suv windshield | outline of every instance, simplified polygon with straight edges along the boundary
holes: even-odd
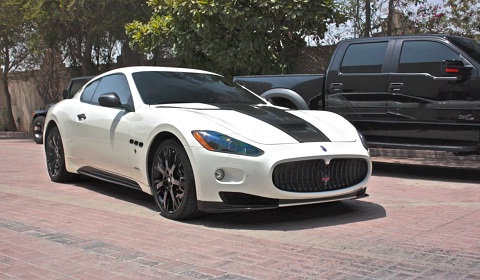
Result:
[[[474,59],[475,59],[477,63],[480,63],[480,44],[474,40],[473,39],[457,37],[450,37],[449,39],[457,46],[467,53],[470,56]]]
[[[251,92],[228,80],[221,76],[201,73],[175,72],[148,71],[144,72],[137,72],[132,74],[135,84],[144,103],[149,105],[175,103],[232,103],[255,104],[266,104],[263,100]]]

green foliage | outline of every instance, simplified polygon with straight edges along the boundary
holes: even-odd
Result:
[[[154,13],[149,22],[134,21],[127,25],[127,33],[131,38],[133,46],[142,51],[150,52],[166,40],[173,46],[177,57],[184,66],[198,68],[222,73],[226,75],[284,73],[291,71],[296,57],[305,45],[305,36],[317,36],[322,37],[325,32],[327,23],[339,23],[343,21],[343,17],[335,11],[332,0],[311,1],[307,0],[236,0],[232,1],[214,0],[151,0],[147,3],[154,9]]]

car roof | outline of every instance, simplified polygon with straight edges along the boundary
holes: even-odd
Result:
[[[351,42],[353,41],[357,42],[368,41],[381,41],[391,39],[411,39],[432,38],[443,38],[449,40],[447,39],[454,38],[465,38],[465,37],[443,34],[418,34],[416,35],[405,35],[387,36],[369,37],[355,38],[343,40],[343,41],[347,42]]]

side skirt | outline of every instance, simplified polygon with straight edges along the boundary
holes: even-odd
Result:
[[[139,184],[133,180],[116,175],[100,170],[90,167],[82,167],[77,171],[78,173],[79,174],[91,177],[108,182],[120,185],[126,187],[142,191],[142,190]]]

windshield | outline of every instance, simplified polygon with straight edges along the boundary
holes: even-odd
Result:
[[[263,100],[254,94],[238,85],[220,76],[201,73],[173,72],[152,71],[138,72],[132,74],[136,86],[144,103],[149,105],[175,103],[207,103],[211,104],[220,103],[264,104]]]
[[[480,63],[480,44],[474,40],[466,38],[454,37],[450,37],[449,39],[457,46],[463,50],[465,52],[471,57],[476,60],[477,63]]]

